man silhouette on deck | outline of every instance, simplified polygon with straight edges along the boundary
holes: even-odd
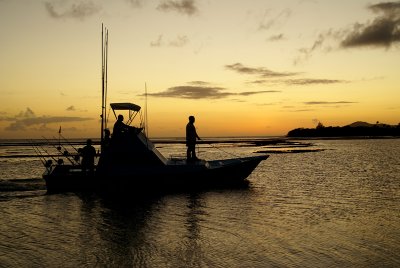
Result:
[[[81,165],[82,167],[82,171],[86,172],[89,168],[89,170],[91,173],[94,171],[94,160],[96,155],[96,151],[94,147],[92,145],[92,140],[90,139],[88,139],[86,143],[86,146],[81,149],[80,152],[80,153],[82,157]]]
[[[186,136],[187,156],[187,162],[192,162],[197,161],[199,160],[196,155],[195,149],[196,143],[196,139],[201,140],[196,131],[196,129],[194,125],[195,120],[195,116],[189,116],[189,121],[187,125],[186,126]]]

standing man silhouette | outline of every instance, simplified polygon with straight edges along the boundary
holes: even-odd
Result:
[[[88,139],[86,143],[86,146],[82,148],[80,152],[81,152],[82,159],[81,164],[83,173],[84,172],[86,172],[88,168],[89,170],[89,172],[92,173],[94,172],[94,160],[96,155],[96,151],[94,147],[92,145],[92,140],[90,139]]]
[[[187,156],[187,162],[190,162],[199,160],[196,156],[195,149],[196,143],[196,139],[201,140],[196,131],[196,129],[194,125],[195,120],[195,116],[189,116],[189,121],[187,125],[186,126],[186,136]]]

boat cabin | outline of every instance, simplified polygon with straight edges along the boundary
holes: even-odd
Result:
[[[109,144],[102,145],[102,151],[97,169],[100,173],[105,169],[110,169],[131,166],[144,166],[148,165],[155,166],[164,165],[167,163],[167,159],[161,154],[143,132],[144,128],[144,124],[140,106],[132,103],[111,103],[110,106],[117,121],[118,121],[118,112],[123,111],[129,114],[125,124],[124,131],[117,135],[113,132]],[[132,126],[133,121],[139,114],[140,126]]]

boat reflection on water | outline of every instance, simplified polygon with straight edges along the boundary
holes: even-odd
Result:
[[[89,221],[79,229],[78,233],[85,233],[85,240],[81,240],[73,246],[84,252],[86,257],[85,261],[90,266],[94,264],[119,267],[183,267],[201,267],[211,262],[209,254],[216,245],[210,248],[208,244],[214,238],[206,236],[208,223],[207,194],[203,193],[193,193],[163,196],[154,196],[150,198],[132,198],[124,196],[110,196],[83,194],[75,194],[80,200],[80,216]],[[76,262],[76,257],[72,259],[72,263]]]

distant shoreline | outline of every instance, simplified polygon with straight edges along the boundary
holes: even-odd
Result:
[[[300,136],[264,137],[211,137],[209,138],[205,137],[197,142],[199,144],[224,144],[231,143],[236,144],[243,143],[249,146],[261,146],[285,144],[290,144],[295,143],[296,140],[340,140],[385,139],[399,139],[400,136],[375,136],[361,135],[359,136]],[[65,140],[51,139],[0,139],[0,147],[5,146],[16,146],[49,145],[58,145],[58,144],[78,146],[85,145],[87,138],[73,138],[75,139]],[[183,138],[151,138],[150,140],[155,144],[185,144],[185,139]],[[93,145],[100,145],[100,138],[93,138]]]
[[[393,125],[383,124],[378,122],[375,124],[371,124],[364,122],[358,121],[346,126],[340,127],[331,127],[333,126],[326,127],[319,123],[316,128],[297,128],[292,130],[288,132],[287,137],[292,138],[316,138],[314,137],[334,138],[341,137],[357,139],[366,138],[383,138],[392,137],[396,138],[400,137],[400,125]]]

